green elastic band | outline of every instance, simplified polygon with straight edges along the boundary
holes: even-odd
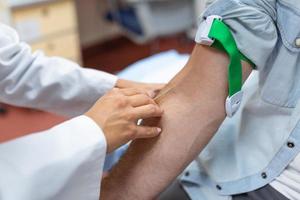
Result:
[[[252,62],[241,53],[238,49],[235,41],[234,38],[226,24],[219,20],[215,19],[210,30],[209,37],[215,39],[215,41],[213,45],[212,46],[221,50],[227,52],[230,58],[230,63],[228,67],[228,77],[229,91],[229,95],[230,97],[240,91],[241,91],[242,85],[242,69],[241,60],[243,60],[247,62],[252,66],[254,66]]]

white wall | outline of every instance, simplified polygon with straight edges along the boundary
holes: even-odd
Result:
[[[76,0],[77,11],[78,13],[79,28],[81,43],[83,47],[89,46],[114,37],[120,33],[119,29],[118,27],[107,22],[103,19],[108,7],[107,0]]]

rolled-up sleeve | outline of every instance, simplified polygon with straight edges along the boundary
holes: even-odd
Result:
[[[201,17],[200,24],[208,15],[218,15],[222,17],[224,22],[228,25],[231,30],[240,51],[256,65],[259,70],[264,67],[278,41],[278,35],[276,25],[276,0],[217,0],[207,8]]]

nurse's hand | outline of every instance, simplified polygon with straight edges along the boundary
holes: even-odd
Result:
[[[108,149],[108,153],[114,150],[132,140],[140,138],[149,138],[157,136],[161,133],[161,129],[158,127],[150,127],[140,126],[136,124],[139,119],[143,119],[155,117],[160,117],[163,112],[159,107],[153,100],[154,93],[149,94],[146,90],[134,89],[118,89],[116,88],[111,91],[98,100],[94,106],[85,114],[95,121],[102,129],[105,135],[107,141]]]
[[[143,83],[132,81],[121,79],[120,78],[117,82],[115,87],[120,89],[131,88],[135,88],[143,90],[152,91],[156,93],[157,93],[162,89],[164,88],[165,84],[155,84]]]

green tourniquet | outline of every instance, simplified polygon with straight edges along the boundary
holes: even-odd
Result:
[[[226,24],[225,24],[220,20],[215,19],[211,28],[209,35],[210,38],[214,38],[215,40],[213,47],[214,47],[226,52],[230,57],[230,63],[228,67],[228,73],[229,91],[229,95],[230,97],[240,91],[242,87],[242,69],[241,60],[243,60],[249,63],[253,66],[254,66],[252,62],[241,53],[240,52],[237,47],[236,43],[229,29]]]

